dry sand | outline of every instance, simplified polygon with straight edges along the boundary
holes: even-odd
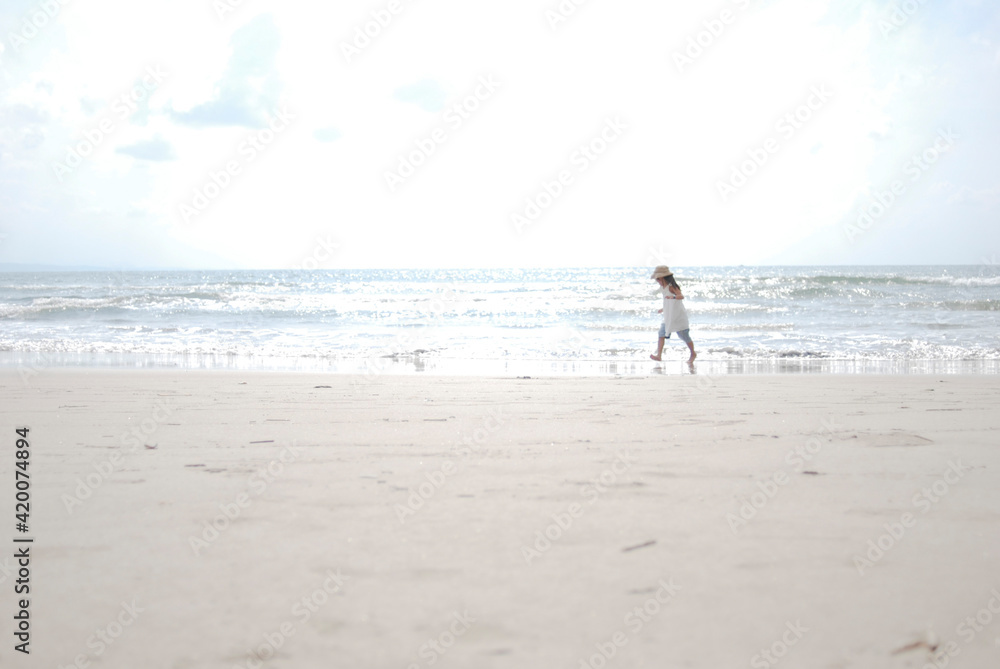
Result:
[[[923,667],[937,645],[939,667],[1000,667],[1000,378],[993,376],[665,376],[638,378],[479,378],[48,369],[24,379],[13,369],[0,374],[3,421],[3,543],[14,547],[14,427],[31,427],[31,656],[13,652],[15,560],[0,561],[0,667],[114,667],[141,669],[196,667],[706,667]]]

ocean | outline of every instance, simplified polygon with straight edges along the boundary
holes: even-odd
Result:
[[[380,373],[517,374],[611,374],[688,373],[686,347],[675,337],[667,342],[662,366],[650,361],[660,320],[650,267],[442,270],[346,270],[157,271],[0,273],[0,366],[88,366],[250,369]],[[1000,367],[1000,266],[834,267],[695,267],[674,269],[682,288],[698,355],[697,369],[711,373],[769,372],[931,372],[1000,373]]]

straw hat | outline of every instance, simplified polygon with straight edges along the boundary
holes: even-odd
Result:
[[[663,277],[672,276],[673,274],[669,267],[664,265],[656,267],[651,277],[653,279],[657,279]]]

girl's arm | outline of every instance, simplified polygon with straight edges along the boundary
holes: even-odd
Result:
[[[679,288],[673,286],[669,286],[669,289],[672,295],[674,295],[675,299],[683,300],[684,298],[682,293]]]

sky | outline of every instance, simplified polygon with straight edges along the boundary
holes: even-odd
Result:
[[[266,0],[79,1],[4,0],[0,11],[0,264],[142,268],[419,268],[784,264],[995,264],[1000,251],[1000,6],[990,0],[727,0],[687,3],[652,0],[509,0],[496,4],[460,0],[393,0],[277,3]]]

